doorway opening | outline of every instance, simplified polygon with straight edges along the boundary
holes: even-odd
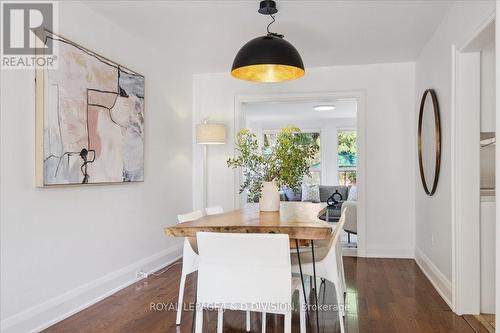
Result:
[[[349,210],[349,217],[341,237],[344,255],[355,256],[365,256],[365,249],[364,188],[363,166],[364,158],[364,92],[359,91],[348,93],[317,93],[266,95],[241,95],[236,97],[235,118],[235,129],[249,128],[256,135],[260,147],[264,150],[271,146],[282,128],[291,126],[300,128],[301,141],[317,146],[317,153],[311,161],[310,176],[303,179],[302,186],[311,186],[318,189],[320,196],[320,201],[326,204],[328,197],[338,190],[342,196],[342,206],[338,207],[339,218],[341,207]],[[303,201],[301,188],[294,191],[284,188],[280,188],[281,200],[288,201]],[[235,196],[235,206],[240,207],[254,200],[244,196]],[[237,172],[236,176],[237,191],[244,180],[241,172]],[[339,220],[330,217],[330,222],[335,223]],[[317,106],[328,106],[325,111]]]
[[[453,273],[452,280],[453,310],[459,314],[478,315],[482,314],[495,315],[495,232],[496,210],[495,182],[496,118],[496,83],[495,20],[493,15],[466,44],[460,47],[454,47],[453,51],[455,68],[454,101],[454,113],[452,137],[453,189]]]

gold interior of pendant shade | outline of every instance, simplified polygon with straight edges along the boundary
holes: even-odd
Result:
[[[263,82],[277,82],[296,79],[304,75],[305,72],[304,69],[297,67],[288,65],[272,64],[259,64],[257,65],[253,65],[235,68],[231,73],[234,77],[245,80]]]

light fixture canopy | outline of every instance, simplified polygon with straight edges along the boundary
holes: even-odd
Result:
[[[336,109],[335,105],[328,104],[324,104],[322,105],[317,105],[312,108],[317,111],[329,111],[334,110]]]
[[[290,43],[284,40],[284,36],[279,34],[270,32],[269,27],[274,21],[274,15],[277,11],[275,0],[265,0],[260,3],[259,13],[266,15],[270,15],[273,20],[267,27],[268,35],[255,38],[246,43],[239,51],[236,56],[233,63],[231,73],[234,77],[244,80],[262,82],[278,82],[295,79],[299,78],[305,74],[304,64],[300,55],[296,48]]]

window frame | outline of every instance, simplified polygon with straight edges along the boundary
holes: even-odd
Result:
[[[341,172],[348,172],[355,171],[356,175],[356,179],[357,181],[358,171],[358,163],[357,161],[356,166],[353,170],[353,168],[345,169],[340,169],[338,159],[339,134],[341,132],[355,132],[356,134],[356,148],[358,148],[358,142],[359,138],[358,135],[358,131],[356,127],[338,127],[336,133],[336,161],[337,177],[337,181],[339,185],[341,180],[339,176]],[[359,159],[358,151],[357,150],[356,155]]]

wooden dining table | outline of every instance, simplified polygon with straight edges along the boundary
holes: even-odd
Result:
[[[329,239],[332,235],[332,225],[318,218],[326,212],[326,203],[296,202],[281,202],[279,212],[260,212],[258,204],[250,203],[243,208],[218,214],[204,216],[196,220],[182,223],[164,229],[165,235],[176,237],[196,237],[197,232],[244,233],[265,233],[288,234],[290,239],[290,246],[296,250],[305,302],[307,304],[306,292],[299,251],[300,246],[309,246],[312,253],[314,277],[313,277],[316,308],[318,310],[318,304],[315,263],[314,241]],[[319,329],[318,313],[316,317],[317,328]],[[309,310],[307,316],[309,321]]]
[[[332,229],[331,225],[318,218],[323,214],[326,203],[298,202],[281,202],[279,211],[275,212],[260,212],[258,204],[247,204],[244,208],[226,212],[220,214],[203,216],[197,220],[178,224],[164,229],[166,235],[177,237],[196,237],[197,232],[249,233],[271,233],[288,234],[291,240],[321,240],[328,239],[331,235]]]

